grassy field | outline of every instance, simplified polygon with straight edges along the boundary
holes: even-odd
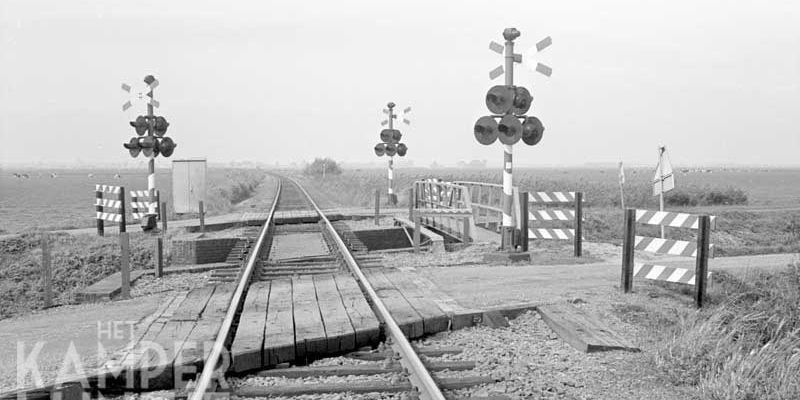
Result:
[[[800,184],[800,169],[719,169],[708,172],[693,171],[677,172],[676,183],[677,189],[667,194],[667,210],[695,213],[710,213],[719,217],[718,228],[713,237],[719,255],[734,255],[800,251]],[[529,169],[521,168],[514,171],[515,185],[526,191],[583,191],[587,200],[585,234],[588,240],[615,243],[622,240],[622,212],[620,208],[617,169],[587,168],[547,168]],[[355,169],[344,171],[341,175],[329,176],[324,180],[305,176],[302,180],[316,187],[315,191],[330,196],[330,202],[343,206],[369,207],[374,204],[374,190],[379,188],[384,195],[386,184],[386,171],[382,169]],[[493,170],[408,168],[395,170],[395,188],[401,208],[408,205],[407,190],[414,180],[435,177],[448,181],[460,180],[501,183],[501,172]],[[625,202],[627,207],[658,209],[658,198],[651,195],[650,181],[654,175],[651,169],[626,168]],[[676,238],[688,237],[689,233],[678,230],[671,230]],[[684,206],[687,199],[697,205]]]
[[[95,226],[94,184],[106,184],[123,186],[128,190],[146,189],[146,177],[140,170],[70,170],[40,171],[12,171],[18,173],[28,173],[30,179],[18,179],[13,176],[11,171],[4,171],[0,176],[0,234],[26,232],[41,230],[81,228]],[[264,178],[265,172],[253,169],[221,169],[209,168],[207,179],[207,196],[205,207],[210,216],[228,212],[234,204],[247,198]],[[157,185],[161,193],[161,200],[171,203],[172,190],[170,170],[157,170]],[[55,172],[58,177],[50,178],[50,172]],[[118,172],[121,178],[113,178]],[[176,217],[170,210],[170,218]]]
[[[646,328],[649,337],[658,343],[652,356],[654,363],[672,384],[696,388],[698,399],[735,400],[766,399],[792,400],[800,398],[800,312],[797,305],[800,300],[800,265],[796,264],[772,272],[750,271],[742,277],[721,271],[714,274],[709,289],[707,306],[700,310],[679,306],[667,306],[661,301],[645,301],[638,304],[618,304],[615,310],[624,321]],[[690,296],[690,287],[654,282],[638,286],[639,295],[646,299],[671,298],[685,302]]]

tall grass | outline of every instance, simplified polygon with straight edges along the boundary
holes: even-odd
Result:
[[[722,272],[718,273],[709,295],[713,306],[684,317],[678,323],[656,354],[656,362],[674,383],[697,386],[702,398],[722,400],[777,399],[799,399],[800,393],[800,265],[795,264],[784,271],[776,272],[753,272],[744,280]]]
[[[54,301],[56,305],[69,304],[74,302],[77,291],[120,270],[120,251],[117,237],[99,237],[91,235],[71,235],[64,233],[52,233],[50,237],[51,241],[51,261]],[[30,311],[43,306],[43,295],[41,263],[41,233],[26,233],[18,236],[0,239],[0,319]],[[131,237],[131,269],[135,270],[148,268],[153,265],[152,256],[152,238],[134,232]]]

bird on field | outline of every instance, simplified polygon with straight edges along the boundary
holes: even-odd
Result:
[[[114,179],[121,179],[121,175],[118,173],[114,175]]]
[[[56,173],[52,172],[50,174],[50,178],[56,178],[59,176]]]
[[[21,175],[17,173],[13,173],[13,176],[16,178],[20,179],[21,177]]]
[[[90,173],[86,176],[89,178],[93,178],[94,176],[94,174],[92,173]]]

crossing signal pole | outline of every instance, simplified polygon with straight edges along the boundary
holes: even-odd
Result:
[[[160,82],[151,75],[147,75],[144,79],[145,87],[140,90],[135,90],[129,85],[122,83],[122,89],[133,96],[130,100],[123,104],[123,111],[126,111],[133,106],[132,101],[145,102],[147,106],[147,115],[138,117],[130,123],[139,137],[132,137],[128,143],[122,145],[128,150],[132,157],[136,158],[140,153],[149,158],[148,163],[148,188],[149,200],[146,214],[142,219],[142,229],[146,231],[154,229],[158,218],[155,173],[155,158],[160,154],[167,158],[172,155],[177,144],[169,137],[165,136],[169,124],[163,116],[154,116],[154,108],[159,107],[159,103],[154,97],[153,92]]]
[[[544,127],[538,118],[525,115],[531,107],[533,98],[528,90],[521,86],[514,86],[514,63],[522,63],[522,55],[514,53],[514,40],[520,36],[520,32],[514,28],[508,28],[503,31],[505,46],[494,42],[490,42],[490,49],[504,56],[504,65],[499,66],[490,72],[490,79],[494,79],[505,73],[505,84],[492,87],[486,95],[486,104],[492,115],[479,118],[474,127],[475,138],[480,144],[490,145],[499,139],[503,147],[503,201],[501,231],[501,248],[511,250],[515,249],[515,226],[513,216],[513,145],[520,140],[531,146],[536,145],[542,138]],[[552,69],[540,63],[536,67],[536,71],[548,76],[552,73]],[[537,51],[541,51],[553,42],[548,37],[536,44]],[[522,218],[528,218],[525,214]]]
[[[394,191],[394,187],[393,182],[394,178],[393,165],[393,159],[394,155],[405,156],[407,150],[407,146],[400,142],[403,134],[398,130],[394,129],[393,121],[397,116],[394,111],[395,103],[389,102],[383,112],[388,115],[387,120],[382,121],[381,125],[385,126],[388,125],[388,129],[383,129],[380,134],[381,142],[374,146],[374,150],[377,156],[389,156],[387,173],[388,177],[388,204],[393,205],[397,205],[397,197]],[[411,111],[411,107],[407,107],[403,110],[404,114],[403,122],[409,126],[410,122],[405,116]]]

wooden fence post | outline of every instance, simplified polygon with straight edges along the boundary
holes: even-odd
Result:
[[[156,278],[162,277],[163,273],[163,237],[157,237],[155,244],[155,253],[154,274]]]
[[[99,188],[96,192],[96,212],[99,213],[96,222],[97,232],[98,236],[104,236],[104,222],[102,218],[103,208],[102,204],[103,202],[103,192]]]
[[[574,257],[582,257],[583,221],[583,212],[582,208],[583,202],[583,192],[575,192],[575,203],[574,207],[575,215],[575,223],[574,250]]]
[[[626,209],[624,216],[624,236],[622,260],[622,272],[620,289],[625,293],[629,293],[632,289],[634,261],[634,251],[636,223],[636,209]]]
[[[51,262],[50,239],[48,232],[43,232],[41,237],[42,257],[43,289],[44,293],[43,297],[44,307],[48,308],[52,306],[52,279]]]
[[[162,234],[166,236],[167,230],[167,215],[166,202],[161,202],[161,212],[162,230]]]
[[[120,206],[119,210],[120,216],[119,233],[126,232],[126,216],[125,193],[125,188],[120,186],[120,192],[118,196],[118,200],[120,201]]]
[[[528,208],[529,196],[529,192],[521,192],[520,204],[521,210],[521,249],[524,253],[529,251],[529,213]]]
[[[122,281],[120,299],[130,299],[130,249],[129,234],[126,232],[121,232],[119,236],[121,252],[121,256],[120,260],[121,264],[121,277]]]
[[[161,203],[160,200],[160,190],[156,190],[155,195],[155,199],[149,199],[152,201],[150,202],[155,201],[156,205],[157,213],[157,218],[160,219],[161,219],[161,214],[160,209],[159,207]]]
[[[409,219],[412,219],[412,216],[415,203],[414,198],[415,192],[413,187],[408,189],[409,213]]]
[[[707,215],[700,215],[698,223],[697,252],[695,275],[695,284],[696,288],[695,299],[695,304],[697,308],[703,307],[707,283],[710,234],[710,217]]]
[[[414,215],[413,219],[414,223],[413,245],[415,253],[420,253],[421,233],[421,217],[418,215]]]
[[[199,202],[199,214],[200,230],[201,234],[205,229],[204,208],[204,203],[201,199]]]
[[[375,193],[375,222],[374,220],[375,225],[379,225],[380,209],[380,190],[376,188]]]

